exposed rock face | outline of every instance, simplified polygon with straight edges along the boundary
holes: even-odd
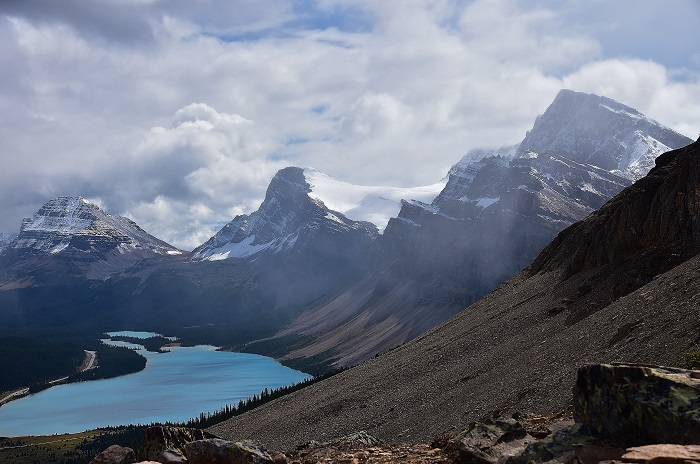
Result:
[[[498,459],[517,454],[528,444],[534,441],[533,437],[529,435],[520,423],[513,419],[492,419],[473,424],[446,445],[445,452],[456,464],[485,464],[503,462]]]
[[[545,113],[537,119],[534,126],[521,144],[518,151],[521,156],[529,151],[540,153],[556,153],[578,162],[597,166],[608,171],[615,171],[633,180],[643,177],[654,165],[654,159],[667,150],[681,147],[690,143],[689,139],[654,121],[633,109],[608,98],[566,90],[562,90]]]
[[[108,448],[96,456],[89,464],[133,464],[135,461],[135,452],[130,448],[117,445],[113,445]]]
[[[79,277],[94,280],[101,280],[135,267],[146,260],[171,259],[183,254],[180,250],[150,235],[128,218],[110,215],[96,205],[81,197],[59,197],[46,203],[30,218],[24,219],[20,232],[0,253],[0,285],[6,284],[12,287],[23,287],[30,284],[43,285],[66,278]]]
[[[185,445],[185,451],[188,461],[192,464],[283,464],[275,461],[271,455],[263,448],[256,444],[251,442],[232,442],[215,438],[196,441]]]
[[[265,199],[258,210],[250,215],[237,216],[211,239],[193,251],[193,259],[217,260],[231,258],[247,258],[265,251],[274,253],[295,248],[312,247],[325,248],[328,253],[335,247],[341,250],[349,249],[355,251],[368,246],[377,236],[377,227],[370,223],[353,221],[336,211],[331,211],[320,201],[310,196],[311,189],[305,179],[303,169],[291,167],[280,170],[272,180],[268,188]]]
[[[700,372],[648,366],[612,365],[587,365],[579,369],[574,391],[574,418],[581,426],[581,433],[605,439],[609,442],[625,447],[657,443],[700,444]]]
[[[565,277],[594,268],[612,271],[612,285],[606,297],[610,300],[622,296],[647,283],[655,276],[679,264],[700,251],[700,167],[698,163],[700,143],[696,142],[684,148],[667,153],[657,159],[657,166],[644,178],[639,180],[622,195],[615,198],[585,220],[563,231],[547,246],[530,267],[531,273],[565,267]]]
[[[194,429],[178,427],[156,426],[146,429],[145,433],[146,443],[144,447],[144,453],[147,459],[154,460],[158,459],[164,451],[174,451],[180,454],[184,454],[185,444],[194,441],[210,438],[214,438],[214,435],[199,429]]]

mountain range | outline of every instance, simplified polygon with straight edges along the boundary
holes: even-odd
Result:
[[[108,330],[136,328],[171,333],[182,337],[270,355],[309,371],[352,365],[408,342],[462,310],[523,269],[563,229],[590,214],[647,172],[661,153],[693,142],[632,109],[605,97],[562,90],[518,146],[470,151],[449,171],[447,178],[430,186],[412,189],[355,186],[335,180],[315,170],[292,167],[280,170],[271,181],[259,210],[237,217],[189,254],[152,237],[127,218],[112,216],[81,197],[63,197],[49,201],[31,218],[24,221],[19,234],[0,251],[0,321],[5,328],[44,327]]]
[[[332,377],[210,428],[211,433],[226,438],[252,437],[272,448],[285,449],[313,440],[324,442],[361,430],[390,443],[426,443],[443,434],[455,434],[471,422],[494,414],[506,416],[515,412],[536,418],[569,412],[577,367],[586,363],[629,362],[672,365],[699,341],[700,222],[700,140],[686,147],[660,155],[649,173],[582,220],[566,228],[539,254],[530,266],[460,313],[412,341]]]
[[[397,216],[390,219],[384,233],[376,238],[373,261],[364,276],[341,292],[324,298],[277,334],[277,341],[290,340],[290,347],[281,359],[288,360],[309,358],[337,366],[348,366],[400,345],[438,324],[475,301],[524,268],[559,231],[594,211],[632,182],[642,169],[647,172],[649,161],[668,149],[686,145],[692,141],[643,116],[635,110],[607,98],[563,90],[519,145],[491,150],[477,150],[469,153],[450,170],[445,187],[430,203],[405,199]],[[608,153],[611,159],[596,165],[600,153]],[[264,349],[269,340],[257,345]],[[299,335],[306,337],[302,344]]]

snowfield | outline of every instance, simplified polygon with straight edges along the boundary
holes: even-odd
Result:
[[[447,182],[447,178],[429,186],[413,187],[359,186],[338,180],[312,168],[305,168],[304,173],[307,182],[311,187],[310,197],[322,201],[327,208],[341,213],[351,220],[371,222],[376,225],[380,233],[384,231],[391,217],[397,217],[401,207],[401,200],[417,200],[429,204],[443,189]]]

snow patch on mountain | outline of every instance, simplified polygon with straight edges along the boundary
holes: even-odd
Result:
[[[620,114],[636,120],[642,119],[646,119],[655,124],[659,125],[657,122],[645,117],[645,116],[635,110],[636,111],[632,112],[622,108],[613,108],[605,104],[601,103],[599,106],[607,110],[616,114]]]
[[[447,182],[447,177],[434,184],[426,186],[401,188],[402,187],[369,186],[354,185],[331,177],[312,168],[305,168],[304,176],[311,189],[309,196],[314,199],[320,200],[330,210],[340,212],[351,220],[371,222],[376,225],[380,233],[384,231],[390,219],[397,216],[401,208],[401,200],[417,200],[422,202],[429,203],[442,191]]]
[[[645,176],[648,172],[655,164],[655,159],[663,153],[672,149],[655,138],[640,131],[635,131],[635,138],[628,146],[624,157],[619,161],[618,169],[613,171],[632,180],[637,180]]]
[[[8,247],[11,243],[17,236],[18,235],[14,233],[0,232],[0,253],[2,253],[4,249]]]
[[[216,261],[231,258],[245,258],[250,256],[270,247],[274,242],[270,242],[259,244],[253,244],[256,236],[254,234],[237,243],[232,243],[230,242],[216,249],[216,252],[208,256],[209,261]]]
[[[477,199],[476,203],[478,207],[484,208],[484,209],[500,200],[500,197],[488,198],[490,197],[483,197]]]

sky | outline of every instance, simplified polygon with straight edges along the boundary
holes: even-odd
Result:
[[[340,180],[362,185],[418,186],[436,183],[471,148],[517,144],[562,88],[608,96],[696,140],[700,132],[700,3],[696,0],[73,0],[1,0],[0,11],[0,231],[18,233],[22,218],[31,216],[45,202],[60,195],[83,195],[113,214],[129,216],[148,232],[187,251],[202,243],[236,215],[256,211],[276,170],[288,166],[313,167]]]

